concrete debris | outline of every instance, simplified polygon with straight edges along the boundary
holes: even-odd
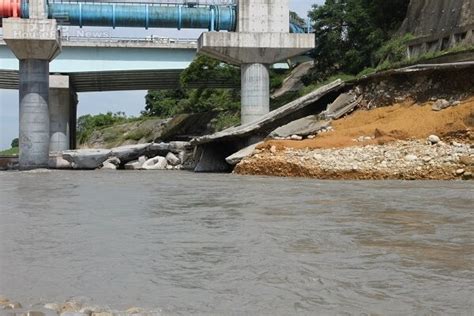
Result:
[[[166,155],[166,159],[169,165],[174,166],[176,166],[180,164],[181,162],[180,160],[174,153],[170,152]]]
[[[258,142],[242,149],[235,153],[225,159],[228,164],[231,165],[235,165],[237,164],[245,158],[251,156],[254,152],[257,146],[258,146],[264,143],[262,142]]]
[[[50,169],[72,169],[72,163],[63,158],[62,154],[53,154],[55,155],[50,155],[48,165]]]
[[[101,170],[117,170],[121,163],[120,159],[116,157],[112,157],[108,159],[102,164]]]
[[[292,135],[307,136],[316,134],[323,129],[324,129],[331,125],[329,120],[320,120],[319,116],[315,115],[311,115],[294,121],[287,124],[276,129],[270,133],[270,137],[274,138],[277,137],[289,137]]]
[[[439,99],[433,104],[432,109],[434,111],[440,111],[447,108],[451,106],[451,103],[448,101],[444,99]]]
[[[122,146],[114,148],[111,151],[111,155],[118,158],[123,163],[127,163],[134,160],[139,159],[137,158],[143,155],[144,155],[147,150],[150,146],[150,142],[145,144],[131,145]]]
[[[438,136],[434,135],[430,135],[427,140],[429,144],[435,145],[433,144],[438,144],[441,140]]]
[[[65,160],[69,161],[74,169],[81,169],[88,170],[96,169],[105,161],[111,156],[112,151],[107,149],[81,149],[77,150],[71,150],[63,152],[62,155]]]
[[[296,100],[265,115],[255,122],[227,129],[223,131],[213,134],[195,138],[191,142],[192,145],[200,145],[215,142],[231,141],[237,138],[245,138],[254,135],[264,134],[266,136],[272,131],[281,126],[289,123],[299,118],[309,115],[309,114],[298,117],[294,117],[293,114],[297,113],[302,110],[313,105],[324,96],[332,92],[337,92],[345,86],[344,82],[341,80],[337,80],[316,90],[307,95]],[[309,110],[308,110],[308,112],[314,112]]]
[[[165,170],[168,164],[166,158],[164,157],[158,156],[145,161],[141,168],[143,170]]]
[[[358,97],[355,93],[351,92],[347,92],[349,93],[344,93],[339,96],[333,103],[328,106],[326,111],[322,113],[323,117],[330,119],[338,119],[347,114],[351,112],[360,104],[362,100],[362,96]]]
[[[125,164],[124,168],[126,169],[124,170],[140,170],[147,159],[145,156],[140,156],[139,159]]]
[[[283,81],[282,86],[273,93],[271,97],[273,99],[280,97],[289,92],[295,92],[300,90],[304,85],[302,79],[314,65],[314,61],[305,62],[300,64],[293,69],[288,77]]]

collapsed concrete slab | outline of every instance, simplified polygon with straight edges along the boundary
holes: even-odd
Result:
[[[117,147],[112,149],[111,152],[111,156],[113,156],[119,159],[120,159],[121,163],[125,164],[131,161],[137,160],[140,156],[143,156],[148,149],[152,144],[150,143],[144,143],[146,144],[129,145]]]
[[[62,156],[65,160],[69,161],[74,169],[87,170],[91,170],[99,168],[103,162],[105,162],[111,155],[112,151],[107,149],[81,149],[79,150],[72,150],[63,152]]]
[[[192,140],[191,144],[197,147],[195,158],[197,163],[195,171],[200,172],[222,172],[230,170],[231,166],[227,163],[225,159],[243,148],[261,141],[277,128],[296,120],[317,113],[319,113],[326,109],[327,105],[333,102],[345,88],[345,84],[342,80],[337,80],[322,87],[307,95],[265,115],[255,122],[232,128],[210,135],[199,137]]]
[[[305,136],[314,135],[318,132],[329,127],[331,122],[328,120],[321,120],[320,116],[316,115],[311,115],[298,120],[296,120],[278,128],[271,132],[270,137],[289,137],[293,135]]]
[[[357,97],[357,95],[351,92],[347,92],[349,93],[344,93],[339,96],[333,103],[329,105],[327,109],[323,114],[326,118],[331,119],[338,119],[347,114],[351,112],[360,104],[362,100],[362,96]]]
[[[313,61],[309,61],[300,64],[295,67],[292,71],[290,75],[284,80],[281,87],[274,92],[271,96],[272,99],[275,99],[281,97],[289,92],[296,92],[300,90],[304,87],[304,82],[303,84],[302,79],[307,73],[308,75],[309,70],[313,67],[314,63]]]

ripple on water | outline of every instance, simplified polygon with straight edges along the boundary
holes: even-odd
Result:
[[[56,172],[33,173],[0,173],[0,293],[28,304],[40,302],[63,302],[72,296],[88,296],[93,304],[124,310],[132,306],[161,311],[165,314],[293,314],[297,312],[308,314],[467,314],[473,310],[474,276],[474,215],[472,211],[474,185],[466,182],[343,182],[196,174],[183,172],[122,173]]]

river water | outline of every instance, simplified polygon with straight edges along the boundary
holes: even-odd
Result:
[[[43,302],[62,302],[72,296],[89,297],[92,303],[118,309],[137,306],[160,311],[165,315],[194,314],[237,314],[288,315],[292,314],[347,315],[373,314],[394,315],[472,315],[474,308],[474,184],[466,182],[341,182],[224,175],[208,175],[179,172],[6,172],[0,173],[0,294],[28,304]]]

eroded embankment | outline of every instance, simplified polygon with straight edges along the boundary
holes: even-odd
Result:
[[[325,179],[440,179],[471,178],[474,170],[474,131],[474,96],[461,101],[458,105],[439,111],[432,111],[433,102],[417,103],[409,101],[368,111],[360,110],[345,118],[333,122],[333,131],[317,135],[314,139],[307,139],[302,141],[280,140],[269,140],[258,149],[253,156],[243,161],[235,168],[235,172],[241,174],[310,177]],[[432,135],[439,137],[440,141],[428,142],[427,138]]]

